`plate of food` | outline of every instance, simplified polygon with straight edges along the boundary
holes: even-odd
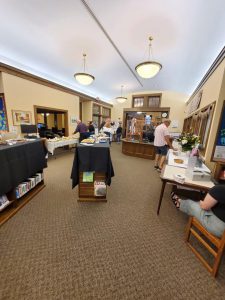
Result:
[[[173,160],[175,161],[174,162],[178,164],[183,164],[184,162],[184,160],[182,159],[177,158]]]
[[[83,143],[86,144],[94,144],[95,140],[93,139],[92,139],[88,138],[90,139],[86,138],[88,139],[83,139],[81,142],[82,145]]]

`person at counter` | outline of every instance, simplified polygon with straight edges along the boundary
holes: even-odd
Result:
[[[171,122],[169,119],[165,119],[162,124],[158,125],[155,130],[155,134],[154,143],[156,154],[155,160],[155,164],[154,168],[159,172],[161,172],[162,169],[165,161],[168,150],[168,147],[174,150],[176,149],[174,149],[170,140],[170,136],[168,128]]]
[[[154,140],[154,133],[155,129],[153,124],[151,123],[148,125],[145,124],[143,127],[143,140],[148,140],[149,142],[153,142]]]
[[[185,213],[196,218],[202,225],[208,231],[218,237],[221,237],[225,229],[225,196],[224,198],[225,190],[225,185],[217,185],[211,188],[205,197],[203,201],[194,201],[190,199],[185,199],[187,200],[182,199],[177,195],[173,192],[171,194],[172,200],[176,207],[176,208]]]
[[[77,126],[75,131],[74,132],[75,135],[78,131],[80,134],[79,142],[80,142],[84,139],[86,138],[87,134],[87,127],[83,122],[82,124],[81,120],[77,120],[76,123],[77,121]]]
[[[103,127],[102,130],[109,138],[109,143],[111,146],[113,131],[113,129],[111,125],[111,119],[109,118],[107,118]]]
[[[91,134],[95,134],[95,129],[93,125],[93,123],[91,120],[88,125],[88,130],[90,133]]]
[[[121,123],[119,123],[118,128],[116,130],[116,138],[117,144],[120,144],[120,140],[122,135],[122,128]]]

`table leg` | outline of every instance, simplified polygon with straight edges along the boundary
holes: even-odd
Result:
[[[159,215],[159,213],[160,209],[163,196],[165,188],[166,182],[165,180],[162,180],[162,186],[159,200],[157,212],[157,215]]]

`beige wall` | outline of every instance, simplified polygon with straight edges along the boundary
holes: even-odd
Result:
[[[171,133],[172,132],[181,132],[183,127],[184,113],[185,107],[185,103],[188,99],[189,96],[184,94],[171,91],[144,91],[146,92],[141,92],[133,93],[128,95],[128,99],[125,103],[121,104],[116,102],[116,100],[113,101],[112,116],[112,120],[117,120],[118,118],[123,119],[123,108],[131,108],[132,106],[132,95],[149,94],[162,93],[161,103],[161,107],[170,107],[170,114],[169,118],[172,120],[177,120],[180,127],[176,128],[170,128]]]
[[[57,114],[57,119],[58,129],[62,130],[60,129],[64,128],[64,114]]]
[[[2,77],[2,73],[0,71],[0,93],[3,93],[4,92],[3,85]]]
[[[32,111],[32,123],[35,124],[34,115],[34,105],[49,107],[57,109],[61,109],[68,110],[69,134],[71,134],[74,130],[74,126],[70,124],[70,115],[79,115],[79,97],[65,92],[60,91],[56,89],[52,88],[24,79],[8,74],[2,73],[3,84],[6,103],[7,108],[8,118],[9,125],[13,125],[12,116],[12,110]]]
[[[49,114],[47,117],[47,123],[48,129],[52,129],[52,127],[55,127],[54,122],[54,114]]]
[[[213,170],[215,166],[215,163],[211,162],[211,158],[215,141],[216,139],[217,129],[219,125],[220,117],[223,105],[223,101],[225,100],[225,59],[218,67],[205,83],[201,89],[203,92],[201,101],[199,109],[200,109],[216,101],[212,123],[210,130],[209,137],[205,154],[204,158],[208,167]],[[188,111],[187,107],[185,111]]]
[[[84,101],[86,102],[82,102],[82,122],[86,124],[87,124],[89,120],[90,121],[92,120],[93,106],[93,102],[91,101]]]
[[[44,123],[44,116],[43,115],[39,113],[38,115],[37,113],[37,122],[40,123]]]

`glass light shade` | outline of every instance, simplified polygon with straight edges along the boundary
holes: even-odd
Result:
[[[116,97],[117,102],[122,103],[123,103],[128,99],[125,97],[119,96],[121,97]]]
[[[143,78],[151,78],[153,77],[161,70],[162,66],[160,63],[152,61],[149,61],[138,64],[135,68],[135,69],[139,75],[140,76]]]
[[[78,73],[74,74],[75,79],[81,84],[84,85],[88,85],[92,83],[95,79],[95,77],[87,73]]]

